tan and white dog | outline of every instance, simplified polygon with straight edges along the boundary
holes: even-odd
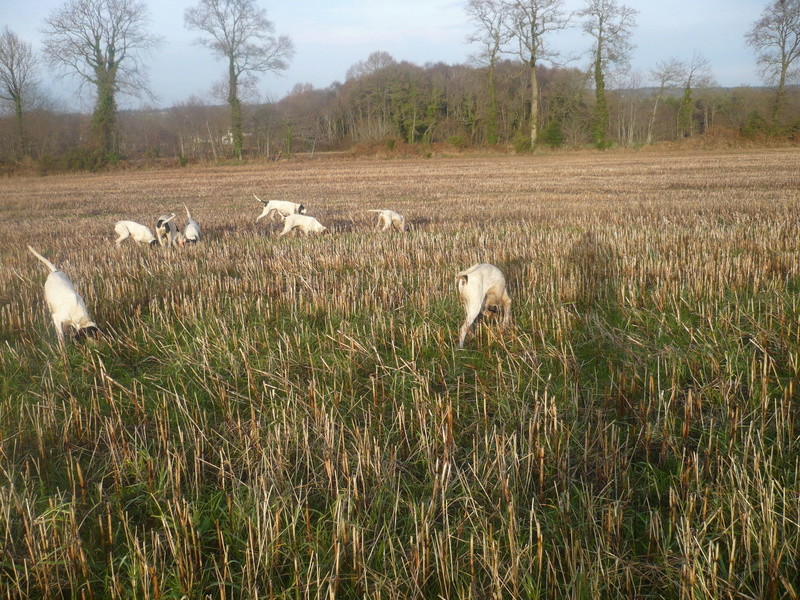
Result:
[[[367,211],[372,212],[379,213],[378,220],[378,226],[381,227],[381,231],[385,231],[390,228],[394,228],[398,231],[405,231],[405,217],[402,215],[392,210],[382,209],[372,209]]]
[[[456,275],[457,289],[466,312],[465,320],[459,331],[459,348],[463,348],[464,342],[471,326],[480,313],[485,311],[491,306],[502,307],[504,313],[503,326],[509,326],[511,315],[511,300],[506,289],[506,281],[502,272],[494,265],[483,263],[474,265]]]
[[[283,236],[296,229],[306,235],[313,233],[325,233],[330,231],[320,223],[317,219],[312,216],[296,213],[283,217],[284,222],[284,226],[279,236]]]
[[[64,333],[63,329],[65,325],[73,327],[76,332],[76,337],[81,338],[88,336],[93,336],[99,332],[99,328],[89,315],[86,305],[82,297],[76,291],[72,282],[66,274],[59,270],[48,260],[34,250],[31,246],[27,246],[30,252],[46,265],[50,272],[44,285],[45,297],[56,331],[59,342],[64,344]]]
[[[114,229],[118,237],[115,244],[119,247],[124,240],[130,238],[137,242],[151,245],[155,245],[157,241],[151,230],[144,225],[128,220],[125,220],[115,223]]]

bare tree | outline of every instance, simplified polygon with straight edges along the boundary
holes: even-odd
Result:
[[[32,45],[23,41],[6,26],[0,36],[0,98],[12,104],[15,117],[15,142],[14,155],[18,157],[24,155],[27,150],[27,144],[24,123],[24,110],[27,96],[35,85],[34,76],[37,62],[32,49]]]
[[[679,74],[682,80],[683,94],[678,113],[678,132],[684,137],[691,137],[694,132],[694,124],[693,119],[694,105],[692,97],[692,87],[709,85],[713,79],[709,61],[702,54],[695,52],[691,60],[682,62]]]
[[[487,142],[492,145],[498,142],[497,127],[497,97],[495,79],[495,69],[501,50],[508,39],[508,29],[505,24],[506,16],[506,5],[500,0],[470,0],[467,5],[466,10],[468,17],[477,25],[477,30],[468,36],[468,42],[480,44],[481,48],[479,56],[479,61],[488,63],[488,82],[489,104],[487,119]]]
[[[754,49],[758,57],[758,63],[762,70],[762,78],[767,84],[777,84],[772,111],[772,124],[777,127],[786,99],[786,83],[798,77],[800,70],[791,68],[800,55],[800,0],[773,0],[767,4],[759,18],[745,37],[746,43]]]
[[[683,64],[678,58],[672,58],[657,63],[656,68],[650,71],[650,76],[658,85],[658,89],[654,98],[653,105],[648,124],[646,141],[647,145],[652,143],[652,138],[653,130],[658,110],[659,104],[666,90],[681,84],[683,70],[684,70]]]
[[[596,102],[592,130],[595,145],[599,148],[606,148],[609,144],[608,137],[609,111],[605,91],[605,82],[606,72],[610,65],[622,66],[626,65],[633,47],[629,41],[632,31],[636,24],[635,18],[638,13],[635,9],[619,4],[614,0],[586,0],[586,6],[578,15],[585,18],[582,29],[594,39],[591,51],[595,88]]]
[[[640,121],[640,109],[643,105],[641,89],[644,78],[641,72],[634,70],[614,73],[613,83],[617,91],[612,97],[617,101],[617,109],[614,116],[616,120],[617,130],[617,138],[620,144],[630,147],[635,143],[637,136],[641,132]]]
[[[386,51],[375,51],[369,54],[367,59],[356,63],[349,68],[346,73],[346,80],[357,79],[366,77],[386,68],[397,64],[395,59]]]
[[[563,0],[505,0],[506,8],[510,16],[507,22],[511,34],[519,43],[519,56],[526,64],[529,70],[530,88],[530,135],[531,143],[535,144],[538,130],[539,88],[537,72],[537,63],[543,60],[555,63],[556,54],[545,45],[545,37],[551,32],[565,29],[569,24],[570,16],[563,11]]]
[[[389,97],[392,90],[392,81],[401,67],[391,55],[383,51],[371,52],[366,60],[357,62],[348,69],[346,75],[346,82],[341,91],[340,95],[348,130],[354,141],[359,142],[383,140],[391,135],[393,129]]]
[[[149,18],[146,4],[133,0],[69,0],[61,8],[53,10],[45,22],[45,60],[52,67],[67,75],[78,76],[82,86],[88,84],[94,86],[97,94],[92,123],[101,147],[106,152],[114,152],[117,117],[117,92],[138,97],[145,95],[152,97],[148,89],[143,60],[160,42],[160,38],[148,33]]]
[[[198,5],[185,11],[184,20],[187,28],[199,31],[204,35],[197,42],[212,50],[213,54],[228,61],[228,102],[231,112],[231,130],[234,155],[242,160],[243,133],[242,128],[243,121],[239,87],[245,81],[254,78],[257,73],[278,72],[285,70],[294,53],[293,44],[287,36],[274,37],[274,24],[267,19],[266,10],[258,7],[255,0],[200,0]]]

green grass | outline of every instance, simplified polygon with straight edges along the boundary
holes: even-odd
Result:
[[[785,219],[798,200],[796,195],[780,204],[739,196],[723,201],[676,197],[673,204],[601,203],[590,197],[543,217],[540,203],[521,200],[491,220],[460,219],[454,207],[430,209],[433,221],[407,235],[378,236],[366,226],[342,235],[280,240],[240,230],[207,229],[208,239],[189,251],[115,249],[103,238],[75,247],[61,229],[37,246],[73,277],[107,335],[94,342],[58,349],[42,302],[42,267],[16,243],[2,251],[7,269],[0,276],[0,595],[10,598],[676,598],[795,598],[800,588],[800,491],[798,452],[800,329],[798,238]],[[452,280],[457,270],[489,257],[509,275],[514,325],[504,332],[491,316],[477,325],[463,352],[455,343],[462,314]]]

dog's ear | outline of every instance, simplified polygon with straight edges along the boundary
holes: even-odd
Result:
[[[89,325],[89,326],[78,329],[75,334],[75,342],[83,342],[89,339],[94,339],[98,337],[103,333],[100,328],[95,325]]]

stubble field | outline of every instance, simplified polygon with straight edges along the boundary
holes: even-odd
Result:
[[[591,153],[383,160],[318,159],[244,166],[8,179],[0,182],[0,595],[4,598],[676,598],[797,598],[800,593],[800,399],[800,150],[786,149],[720,153]],[[454,274],[476,262],[491,262],[506,272],[514,321],[505,332],[488,316],[459,352],[456,337],[463,314],[454,287]],[[28,243],[69,274],[104,333],[98,340],[59,347],[43,300],[44,267],[25,248]],[[113,222],[127,218],[151,226],[163,212],[176,212],[181,227],[187,203],[206,236],[198,246],[174,249],[114,245]],[[254,223],[261,209],[251,194],[303,202],[333,235],[277,238],[278,223]],[[378,233],[370,208],[390,208],[407,215],[410,232]]]

